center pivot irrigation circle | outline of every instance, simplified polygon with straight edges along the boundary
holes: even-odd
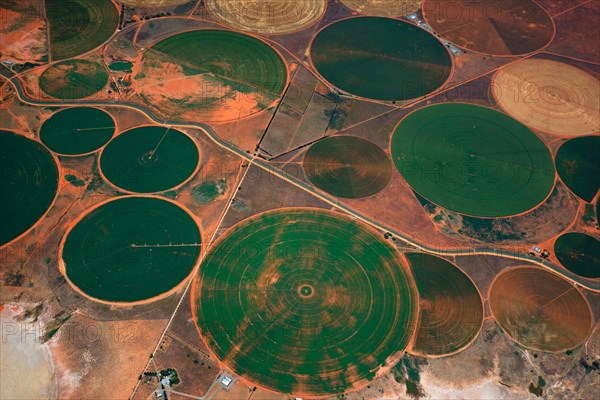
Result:
[[[528,211],[543,201],[553,189],[555,172],[550,152],[541,140],[524,125],[501,113],[485,107],[466,104],[440,104],[419,109],[405,117],[396,128],[391,141],[391,153],[396,167],[415,191],[428,200],[448,209],[464,214],[482,217],[504,217]]]
[[[193,289],[192,302],[200,331],[208,346],[223,363],[250,382],[274,391],[302,396],[326,396],[361,387],[392,366],[405,348],[415,330],[417,314],[417,293],[410,271],[398,253],[371,229],[341,214],[314,209],[284,209],[269,212],[250,218],[230,229],[207,256],[202,265]]]
[[[182,184],[192,177],[199,167],[200,152],[197,144],[191,137],[175,129],[159,126],[147,126],[129,130],[113,139],[102,151],[99,164],[102,173],[107,180],[120,189],[130,192],[141,193],[154,193],[172,189]]]
[[[78,291],[96,300],[114,303],[134,303],[165,296],[173,290],[190,274],[200,255],[201,237],[200,229],[191,214],[173,202],[155,197],[132,197],[120,198],[103,203],[84,214],[69,230],[62,241],[59,251],[59,263],[61,271]]]
[[[75,107],[62,110],[52,115],[49,119],[45,121],[40,130],[40,140],[51,150],[61,155],[75,156],[78,155],[84,155],[95,151],[106,144],[112,137],[115,131],[115,122],[109,114],[99,109],[88,107]]]
[[[379,17],[357,17],[339,21],[327,26],[318,33],[311,45],[310,52],[312,62],[320,74],[328,81],[342,90],[361,97],[388,101],[413,99],[432,92],[444,84],[453,69],[450,56],[444,45],[428,32],[412,24],[394,19]]]
[[[358,198],[372,195],[384,189],[391,180],[392,170],[391,162],[385,152],[373,143],[357,137],[347,136],[336,136],[321,140],[310,147],[303,160],[303,167],[307,179],[316,186],[334,195],[347,198]]]

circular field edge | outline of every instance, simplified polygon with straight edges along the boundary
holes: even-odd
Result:
[[[589,238],[596,240],[596,242],[600,243],[600,240],[592,235],[586,232],[569,231],[561,234],[554,240],[552,247],[556,258],[561,266],[568,271],[578,277],[589,280],[600,280],[600,266],[598,266],[599,272],[598,276],[592,277],[580,274],[576,272],[562,260],[556,247],[559,241],[567,236],[577,236]],[[567,250],[565,248],[561,250]],[[573,247],[570,248],[573,249]]]
[[[283,52],[279,50],[279,46],[287,51],[287,49],[277,42],[273,42],[274,44],[269,43],[263,38],[255,34],[248,32],[238,32],[233,30],[226,26],[219,24],[219,27],[194,28],[182,30],[168,35],[157,40],[147,47],[147,50],[151,48],[162,41],[183,33],[195,31],[215,30],[238,33],[239,34],[249,36],[262,42],[266,46],[277,53],[283,64],[286,70],[286,80],[283,86],[283,89],[276,100],[279,102],[291,82],[291,76],[290,67],[288,64],[287,59],[283,56]],[[267,111],[269,107],[268,106],[255,112],[244,116],[240,118],[220,120],[211,123],[217,125],[229,123],[233,121],[242,121],[259,115]]]
[[[305,179],[309,182],[314,186],[324,191],[329,194],[339,197],[349,199],[359,199],[369,197],[381,192],[387,188],[390,184],[392,180],[393,176],[393,172],[394,166],[392,161],[384,149],[372,142],[366,139],[361,138],[356,136],[346,135],[335,135],[326,137],[321,140],[322,141],[329,139],[341,138],[346,137],[356,139],[378,148],[382,153],[385,157],[389,167],[390,167],[389,176],[386,184],[376,191],[365,195],[350,197],[343,196],[329,192],[320,186],[314,183],[307,175],[307,171],[304,165],[306,159],[310,149],[314,147],[319,141],[316,142],[309,146],[309,147],[302,157],[302,166],[303,172]]]
[[[424,100],[433,95],[434,95],[450,82],[451,82],[454,75],[456,66],[453,56],[449,50],[438,37],[414,24],[406,20],[396,17],[395,17],[360,15],[352,15],[332,22],[320,28],[311,38],[307,48],[308,58],[308,62],[310,67],[310,72],[329,88],[332,87],[336,88],[341,93],[349,95],[359,100],[384,103],[386,104],[396,102],[405,102],[409,103],[415,100]],[[355,18],[380,18],[389,19],[408,24],[423,30],[436,40],[445,50],[449,57],[451,69],[447,78],[440,86],[430,92],[419,97],[402,100],[381,100],[373,99],[358,95],[342,89],[327,80],[318,70],[313,62],[311,52],[312,46],[315,39],[324,29],[336,23]]]
[[[491,292],[498,277],[516,270],[527,269],[532,269],[549,273],[568,284],[573,286],[585,303],[589,312],[590,318],[590,328],[586,340],[592,332],[595,322],[594,313],[588,300],[585,295],[581,291],[580,286],[567,279],[557,272],[551,269],[544,268],[534,265],[520,265],[518,266],[508,267],[496,274],[490,284],[488,290],[487,299],[490,315],[494,321],[501,329],[504,334],[514,343],[529,350],[537,351],[541,351],[545,353],[558,354],[563,353],[568,350],[571,350],[580,346],[585,343],[585,340],[581,343],[574,347],[566,348],[552,351],[539,349],[528,346],[515,339],[498,321],[495,316],[490,303]]]
[[[280,32],[273,33],[261,32],[257,30],[248,31],[235,26],[227,24],[224,19],[217,17],[214,12],[208,5],[213,3],[209,1],[205,1],[204,6],[205,9],[208,13],[214,20],[214,22],[225,28],[237,31],[242,31],[239,33],[250,34],[262,35],[271,36],[279,36],[297,33],[308,29],[318,24],[322,19],[325,15],[329,7],[329,0],[323,0],[325,4],[323,11],[315,20],[308,24],[291,30],[287,30]]]
[[[8,242],[0,245],[0,249],[13,244],[24,237],[40,224],[46,217],[50,211],[54,206],[58,198],[58,194],[62,186],[64,185],[63,180],[63,169],[59,159],[56,154],[55,154],[49,149],[39,140],[31,138],[9,129],[5,129],[1,128],[0,131],[2,130],[11,132],[16,135],[22,136],[37,143],[43,147],[50,155],[54,161],[57,169],[57,187],[53,199],[46,210],[34,224],[19,235]]]
[[[99,106],[74,105],[65,104],[65,107],[58,110],[49,115],[49,117],[45,119],[40,127],[40,142],[44,143],[41,138],[41,129],[46,121],[53,117],[57,113],[70,109],[79,108],[91,108],[99,110],[105,113],[110,116],[113,121],[114,125],[114,131],[110,139],[106,143],[95,150],[89,152],[77,154],[66,154],[57,152],[49,149],[52,153],[57,155],[61,157],[71,158],[76,157],[81,157],[91,155],[98,152],[101,152],[111,140],[115,137],[118,130],[117,122],[114,116],[110,113],[98,107]]]
[[[40,91],[51,98],[60,101],[71,101],[84,100],[89,97],[95,95],[103,90],[109,83],[110,79],[110,75],[108,71],[104,65],[99,62],[94,61],[90,61],[86,59],[78,58],[71,58],[67,59],[59,60],[58,61],[47,64],[39,76],[37,83]],[[99,89],[82,97],[56,97],[47,91],[43,89],[41,82],[43,75],[50,70],[60,64],[63,64],[71,62],[79,62],[82,61],[85,63],[96,64],[104,69],[102,70],[106,75],[106,81],[103,86]],[[90,53],[103,45],[102,43],[101,45],[94,49],[90,50]],[[106,41],[110,41],[110,38]],[[114,32],[112,36],[114,36]]]
[[[416,342],[420,320],[420,310],[418,315],[417,328],[412,338],[410,345],[407,349],[407,352],[413,355],[420,356],[432,359],[436,359],[456,355],[468,349],[480,336],[486,319],[485,300],[479,288],[470,276],[461,268],[456,264],[442,258],[438,255],[429,254],[432,256],[439,258],[449,263],[461,273],[473,284],[481,302],[482,310],[482,318],[477,332],[471,340],[458,350],[452,352],[436,355],[431,355],[414,350],[414,346]],[[416,253],[414,252],[405,252],[404,255],[408,253]],[[413,274],[411,269],[411,273],[416,281]],[[420,292],[418,295],[420,301]]]
[[[561,149],[566,144],[571,141],[583,138],[597,137],[600,141],[600,135],[590,135],[586,135],[575,137],[568,138],[568,139],[560,144],[553,155],[553,159],[555,164],[555,168],[557,175],[557,180],[560,180],[566,189],[574,196],[578,199],[582,200],[586,203],[593,205],[594,203],[594,199],[599,191],[597,191],[596,195],[589,202],[574,192],[571,188],[563,179],[559,171],[557,163],[557,157]],[[597,219],[598,221],[598,216]]]
[[[95,302],[121,308],[152,303],[166,298],[180,290],[194,275],[199,267],[204,256],[205,250],[207,245],[204,240],[204,233],[201,227],[201,221],[184,205],[171,199],[150,194],[145,194],[141,195],[133,195],[117,196],[100,202],[92,206],[84,211],[73,220],[69,224],[59,243],[58,252],[58,266],[61,276],[65,278],[71,288],[83,297]],[[191,269],[189,274],[176,286],[165,292],[147,299],[130,302],[114,302],[96,298],[87,294],[71,281],[66,272],[66,265],[63,259],[64,246],[68,236],[72,230],[80,221],[100,207],[112,202],[129,198],[150,198],[168,202],[185,212],[197,226],[201,242],[200,252]]]
[[[273,212],[300,211],[319,212],[351,218],[344,213],[313,207],[281,207],[260,212],[247,218],[243,219],[225,230],[216,240],[213,239],[206,250],[202,255],[202,262],[199,263],[199,267],[208,253],[218,246],[221,242],[226,240],[236,226],[254,219],[258,219],[262,215]],[[192,279],[190,291],[190,300],[192,317],[196,331],[212,358],[217,361],[219,366],[229,368],[228,364],[224,363],[214,352],[202,333],[198,322],[196,301],[201,281],[197,273]],[[396,353],[408,352],[417,331],[418,326],[419,304],[419,295],[415,280],[409,265],[407,264],[402,266],[405,269],[407,280],[414,295],[415,304],[412,308],[413,316],[414,320],[412,332],[408,335],[408,342],[405,348]],[[237,375],[240,381],[244,382],[251,386],[255,386],[270,393],[285,394],[261,385],[241,375]],[[372,381],[367,381],[338,394],[343,394],[355,392],[364,389],[381,375],[377,374]],[[361,227],[369,231],[376,236],[380,236],[380,231],[370,225],[360,221],[351,220],[359,223]],[[302,398],[312,399],[316,400],[323,399],[323,395],[312,395],[302,394]],[[395,364],[381,367],[380,372],[383,370],[391,371]],[[394,250],[401,259],[401,255],[395,247]]]
[[[540,138],[538,134],[525,125],[516,120],[515,120],[530,130],[531,132],[537,139],[541,141],[548,151],[552,160],[552,165],[554,169],[554,180],[550,191],[538,204],[527,210],[517,213],[500,217],[484,217],[465,213],[450,209],[430,200],[428,197],[424,196],[419,192],[413,189],[411,185],[407,182],[399,171],[398,172],[402,178],[409,186],[412,190],[427,201],[435,205],[458,213],[465,216],[483,219],[510,218],[526,214],[547,201],[556,186],[558,179],[558,174],[554,165],[554,158],[547,144]],[[423,109],[440,105],[455,104],[467,105],[477,107],[486,108],[504,115],[504,116],[515,119],[504,113],[487,106],[463,102],[455,102],[449,103],[445,102],[441,103],[429,104],[414,110],[402,117],[392,130],[388,144],[388,148],[390,149],[390,154],[392,154],[392,162],[395,164],[393,160],[393,154],[391,148],[392,140],[397,129],[404,120],[414,113]]]
[[[102,170],[101,163],[100,161],[105,148],[115,139],[121,135],[138,128],[151,127],[162,127],[162,125],[152,124],[144,124],[138,126],[132,127],[118,134],[114,134],[110,141],[104,146],[100,150],[98,158],[98,171],[103,181],[109,184],[110,186],[119,191],[126,194],[135,196],[154,195],[163,194],[170,191],[179,189],[191,181],[199,171],[202,163],[202,156],[203,154],[199,144],[191,135],[178,128],[172,128],[187,136],[195,145],[198,152],[198,159],[197,164],[193,172],[187,179],[173,187],[158,191],[146,193],[147,192],[136,192],[124,189],[110,181],[104,174]]]
[[[543,7],[535,0],[530,0],[531,2],[536,4],[538,7],[540,9],[546,13],[552,23],[553,33],[549,41],[543,46],[539,49],[528,53],[519,54],[503,55],[498,55],[477,51],[470,49],[464,48],[460,46],[456,45],[458,47],[467,51],[478,55],[487,56],[514,58],[523,58],[545,50],[552,44],[555,38],[557,33],[557,29],[554,17],[549,14],[547,10]],[[425,4],[428,0],[422,0],[421,12],[426,23],[433,28],[426,16],[425,9]],[[442,37],[444,35],[438,34]],[[449,42],[454,43],[448,39]]]

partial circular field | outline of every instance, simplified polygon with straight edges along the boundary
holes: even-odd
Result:
[[[541,140],[524,125],[501,113],[485,107],[456,103],[430,106],[419,109],[405,117],[396,128],[391,141],[391,151],[394,163],[399,171],[416,192],[430,201],[448,209],[467,215],[482,217],[499,217],[515,215],[529,210],[542,202],[552,190],[555,178],[553,162],[549,151]]]
[[[35,225],[46,213],[51,206],[57,193],[59,178],[59,169],[55,160],[47,149],[39,143],[25,137],[6,130],[0,130],[0,164],[2,168],[2,194],[0,198],[0,246],[6,244],[22,235]]]
[[[208,346],[224,364],[250,382],[277,392],[311,397],[332,395],[364,386],[382,372],[392,367],[408,343],[414,331],[417,314],[417,294],[408,268],[394,248],[387,244],[377,232],[343,215],[315,209],[283,209],[262,214],[246,220],[229,230],[207,256],[202,265],[193,292],[193,306],[199,329]]]
[[[119,303],[131,303],[144,301],[162,296],[176,288],[192,271],[200,255],[201,235],[198,225],[189,213],[170,201],[151,197],[124,197],[104,203],[83,215],[67,233],[64,238],[59,251],[60,267],[62,272],[77,289],[86,295],[100,301]]]
[[[318,21],[324,14],[327,7],[327,0],[252,0],[206,0],[205,4],[208,11],[219,21],[235,29],[262,34],[285,34],[303,30]]]
[[[235,120],[257,113],[271,106],[281,95],[287,83],[287,68],[285,62],[275,49],[257,38],[236,32],[223,30],[206,29],[186,32],[169,37],[153,45],[144,55],[139,73],[135,77],[136,86],[142,100],[150,107],[156,110],[170,119],[197,120],[216,122]]]
[[[45,14],[49,23],[49,30],[50,48],[53,61],[71,58],[86,53],[107,41],[116,30],[119,22],[119,13],[113,2],[109,0],[45,0]]]
[[[115,123],[112,117],[107,113],[99,109],[87,107],[77,107],[62,110],[52,115],[49,119],[45,121],[40,130],[40,140],[51,150],[56,153],[63,155],[81,155],[90,153],[95,151],[106,144],[112,137],[115,131]]]
[[[81,99],[92,95],[98,92],[105,87],[108,81],[108,75],[106,69],[98,63],[85,60],[67,60],[53,65],[46,69],[41,75],[39,79],[39,85],[42,91],[52,97],[60,99]]]
[[[180,131],[169,127],[157,126],[146,126],[132,129],[121,134],[112,140],[103,150],[100,157],[99,166],[104,177],[115,186],[125,191],[139,193],[152,193],[165,191],[177,187],[189,179],[198,169],[200,154],[198,146],[192,138]]]
[[[552,273],[539,268],[529,267],[518,267],[501,272],[493,281],[489,294],[489,302],[493,315],[498,323],[511,339],[527,349],[551,352],[561,352],[576,348],[584,342],[590,333],[593,325],[593,318],[589,303],[576,286]]]
[[[462,271],[452,264],[440,258],[422,253],[409,253],[405,255],[412,268],[419,294],[420,304],[420,312],[418,328],[412,352],[429,356],[440,356],[453,354],[464,349],[477,337],[483,322],[483,306],[481,297],[475,285]]]
[[[560,263],[570,271],[580,276],[591,278],[600,278],[600,241],[592,236],[580,233],[572,232],[560,236],[555,242],[554,249],[556,256]]]
[[[492,91],[497,103],[509,114],[521,122],[530,127],[545,133],[564,136],[578,136],[600,132],[600,81],[590,74],[580,69],[567,64],[550,60],[538,59],[526,59],[506,66],[500,69],[493,78]]]
[[[455,1],[439,0],[424,0],[422,8],[425,19],[434,31],[446,39],[467,50],[499,56],[513,56],[527,54],[541,49],[550,43],[555,33],[555,28],[551,18],[544,9],[533,0],[489,0],[481,1],[459,0]]]
[[[393,17],[410,15],[408,14],[416,13],[421,6],[422,0],[341,0],[341,2],[349,8],[359,13],[367,15]]]
[[[311,146],[304,157],[303,162],[304,173],[309,181],[316,186],[335,196],[350,198],[357,198],[366,197],[377,193],[386,187],[391,180],[392,168],[391,162],[385,152],[373,143],[357,137],[347,136],[337,136],[324,139]]]
[[[573,193],[588,202],[591,202],[600,188],[600,136],[586,136],[572,139],[562,144],[557,153],[555,158],[556,168],[561,179]]]
[[[313,65],[325,79],[340,89],[354,95],[367,98],[388,101],[413,99],[430,93],[445,83],[452,70],[451,58],[445,47],[427,31],[411,24],[394,19],[377,17],[356,17],[333,23],[319,32],[313,41],[310,50]]]

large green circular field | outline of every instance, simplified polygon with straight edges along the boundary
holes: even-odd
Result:
[[[448,209],[464,214],[481,217],[503,217],[525,212],[540,204],[552,190],[555,178],[553,162],[549,151],[542,141],[528,128],[504,114],[484,107],[466,104],[441,104],[420,109],[406,116],[396,128],[391,141],[391,153],[396,167],[415,191],[428,200]]]
[[[119,20],[119,13],[113,2],[109,0],[45,0],[45,11],[49,24],[50,50],[54,61],[69,58],[83,54],[97,47],[109,39],[116,30]]]
[[[361,138],[349,136],[337,136],[321,140],[310,147],[303,160],[303,167],[307,179],[316,186],[334,195],[347,198],[358,198],[372,195],[384,189],[391,179],[392,168],[391,163],[384,151],[374,144]]]
[[[85,214],[67,234],[60,252],[63,272],[73,285],[90,297],[109,302],[136,302],[149,299],[164,294],[177,286],[189,275],[196,263],[200,254],[201,234],[196,222],[187,212],[173,203],[162,199],[147,197],[125,197],[110,201]]]
[[[408,268],[394,248],[387,244],[378,233],[343,215],[316,209],[283,209],[255,216],[231,228],[209,253],[202,264],[193,292],[193,302],[198,325],[206,342],[219,359],[236,373],[256,384],[278,392],[308,396],[324,396],[339,393],[365,385],[372,380],[388,360],[394,366],[390,358],[406,347],[413,333],[417,315],[417,294]]]
[[[431,356],[440,356],[455,353],[462,350],[474,340],[480,331],[483,321],[483,307],[481,297],[474,283],[457,267],[449,262],[437,257],[421,253],[408,253],[406,256],[412,268],[419,294],[420,304],[420,312],[419,323],[415,340],[412,351],[416,353]]]
[[[594,237],[580,233],[572,232],[560,236],[555,242],[554,249],[556,256],[563,266],[572,272],[583,277],[594,278],[600,278],[600,241]]]
[[[45,70],[41,75],[39,79],[39,85],[42,91],[55,98],[62,99],[78,99],[90,96],[100,91],[108,83],[108,74],[105,68],[101,64],[85,60],[74,59],[61,62],[54,64]]]
[[[99,164],[104,177],[115,186],[126,191],[140,193],[154,193],[171,189],[181,184],[191,177],[198,167],[200,154],[197,145],[191,137],[177,130],[160,126],[147,126],[129,130],[114,138],[102,151]]]
[[[7,130],[0,130],[0,164],[2,168],[2,194],[0,198],[0,246],[9,242],[26,232],[47,212],[53,202],[57,192],[59,179],[59,172],[57,164],[48,150],[39,143]]]
[[[555,159],[557,171],[561,179],[569,188],[574,193],[586,201],[591,202],[600,188],[600,136],[585,136],[572,139],[562,144],[557,153]]]
[[[186,32],[169,37],[152,46],[151,51],[160,53],[169,57],[170,62],[175,62],[211,75],[219,82],[225,83],[243,93],[257,91],[273,96],[279,97],[283,91],[287,81],[287,70],[284,62],[277,52],[267,44],[251,36],[231,31],[223,30],[206,29]]]
[[[110,140],[114,133],[115,129],[115,122],[109,114],[99,109],[86,107],[77,107],[62,110],[52,115],[49,119],[45,121],[40,130],[40,139],[48,148],[56,153],[63,155],[78,155],[90,153],[105,145]]]
[[[358,17],[335,22],[319,32],[312,43],[310,53],[314,66],[324,78],[342,90],[361,97],[382,100],[407,100],[425,95],[440,87],[448,78],[452,69],[452,62],[448,52],[441,42],[428,32],[414,25],[394,19],[379,17]]]

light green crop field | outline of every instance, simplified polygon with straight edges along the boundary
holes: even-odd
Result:
[[[394,163],[399,171],[414,190],[429,201],[451,210],[468,215],[482,217],[503,217],[525,212],[540,204],[552,190],[555,179],[555,171],[551,155],[544,143],[528,128],[504,114],[484,107],[467,104],[441,104],[420,109],[410,114],[397,126],[391,141],[391,151]]]

